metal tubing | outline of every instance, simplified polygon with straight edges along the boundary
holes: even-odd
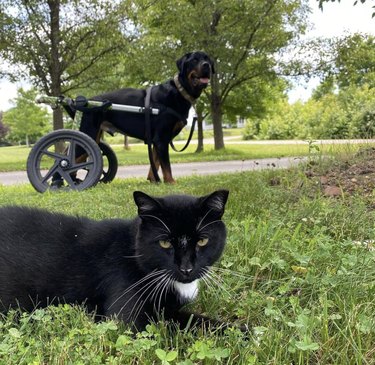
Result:
[[[49,96],[40,96],[36,98],[36,103],[43,103],[51,105],[53,107],[60,105],[67,105],[71,104],[74,108],[74,99],[72,99],[65,97],[62,98]],[[122,111],[126,112],[139,113],[145,113],[145,109],[144,107],[128,105],[118,104],[113,104],[107,109],[111,110]],[[87,106],[98,107],[102,106],[104,102],[98,101],[88,100]],[[153,115],[159,115],[159,109],[153,108],[150,110]]]

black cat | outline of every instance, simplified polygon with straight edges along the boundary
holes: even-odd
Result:
[[[184,195],[174,195],[163,197],[151,197],[141,192],[134,192],[134,200],[138,207],[138,216],[131,220],[114,219],[98,221],[52,213],[46,211],[21,207],[5,207],[0,209],[0,310],[5,311],[12,307],[30,311],[35,308],[60,303],[84,303],[88,310],[95,310],[98,316],[116,316],[137,330],[142,330],[150,320],[157,320],[162,314],[166,320],[177,321],[183,329],[191,321],[195,324],[211,324],[215,322],[202,316],[181,311],[182,306],[197,296],[199,279],[206,277],[210,268],[222,254],[226,238],[226,228],[221,219],[228,196],[228,190],[219,190],[207,196],[195,197]]]

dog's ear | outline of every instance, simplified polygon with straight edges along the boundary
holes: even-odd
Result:
[[[186,63],[188,59],[192,54],[193,53],[188,53],[186,54],[176,61],[176,64],[179,71],[182,75],[184,74],[186,70],[185,69]]]

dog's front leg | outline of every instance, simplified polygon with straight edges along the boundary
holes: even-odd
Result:
[[[155,146],[153,146],[152,155],[155,167],[158,172],[160,165],[160,163],[159,159]],[[150,166],[149,172],[147,178],[150,182],[156,182],[156,180],[153,173],[152,169]]]
[[[166,143],[157,143],[155,147],[156,147],[156,151],[159,159],[161,168],[162,170],[164,182],[173,184],[175,181],[172,176],[170,161],[169,154],[169,146],[168,142]]]

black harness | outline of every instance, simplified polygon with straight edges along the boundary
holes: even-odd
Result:
[[[147,89],[144,102],[145,124],[145,142],[148,146],[148,155],[152,172],[157,183],[161,181],[157,171],[153,157],[152,149],[153,139],[151,124],[151,107],[150,102],[151,98],[152,86]],[[107,100],[103,101],[103,104],[97,107],[87,106],[88,102],[87,98],[78,95],[75,100],[71,100],[68,104],[64,105],[64,108],[70,116],[74,119],[76,110],[83,112],[90,112],[103,113],[111,107],[112,103]],[[171,140],[170,143],[171,148],[176,152],[183,152],[189,145],[193,135],[197,118],[194,116],[191,129],[185,146],[178,151]],[[163,112],[171,114],[184,123],[185,127],[187,124],[187,120],[174,110],[168,107],[164,107]]]
[[[151,104],[150,106],[151,92],[153,87],[151,85],[146,91],[145,102],[144,107],[145,105],[145,142],[148,146],[148,153],[151,169],[155,179],[157,183],[161,181],[157,171],[153,157],[152,148],[152,139],[153,139],[151,127]],[[189,145],[193,135],[197,119],[198,118],[194,116],[191,129],[186,143],[184,147],[179,150],[178,151],[171,140],[170,145],[172,149],[176,152],[183,152]],[[168,107],[165,108],[167,114],[168,113],[177,117],[181,121],[183,122],[186,127],[187,123],[187,120],[174,110]]]

